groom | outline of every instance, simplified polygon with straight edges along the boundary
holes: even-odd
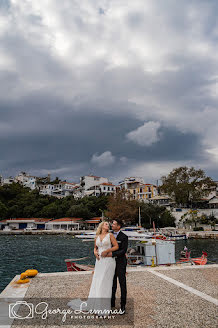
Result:
[[[115,237],[117,240],[119,247],[120,248],[116,251],[110,252],[106,254],[100,254],[103,256],[115,257],[116,261],[116,267],[113,282],[112,290],[111,307],[115,307],[115,297],[117,286],[117,279],[118,277],[121,291],[121,307],[122,313],[125,313],[126,299],[127,292],[126,281],[126,273],[127,259],[125,255],[127,251],[128,245],[128,236],[125,234],[120,230],[123,225],[122,221],[118,219],[114,220],[113,219],[112,228]]]

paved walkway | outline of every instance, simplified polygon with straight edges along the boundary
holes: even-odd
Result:
[[[94,321],[90,321],[89,327],[101,327],[104,325],[110,327],[130,327],[169,328],[173,327],[184,328],[218,328],[218,265],[199,266],[175,267],[141,268],[129,268],[127,275],[127,288],[128,292],[127,313],[123,316],[117,315],[111,319],[99,319]],[[25,297],[25,300],[46,298],[57,301],[61,299],[64,304],[72,298],[87,298],[92,278],[92,274],[88,272],[76,273],[64,272],[62,273],[38,274],[30,283],[24,286],[18,286],[12,281],[1,294],[1,298],[10,297]],[[65,325],[58,321],[51,325],[48,319],[43,322],[43,325],[41,320],[36,327],[51,327],[51,328],[63,326],[70,327],[86,327],[78,324],[78,320],[72,325]],[[12,327],[30,327],[32,326],[21,324],[21,320],[15,319],[12,323]],[[119,299],[117,299],[117,308],[119,308]],[[118,287],[118,298],[120,295],[120,291]],[[17,275],[14,280],[19,279]]]

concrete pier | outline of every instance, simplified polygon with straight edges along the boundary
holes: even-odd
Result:
[[[214,328],[218,326],[218,264],[213,265],[199,266],[179,266],[148,268],[143,267],[133,268],[128,268],[127,273],[127,302],[126,313],[124,316],[118,315],[113,320],[99,319],[93,326],[101,327],[103,325],[111,327],[137,327],[161,328],[165,327]],[[74,298],[87,298],[92,279],[92,273],[88,272],[61,272],[57,273],[40,273],[35,277],[31,279],[30,283],[23,285],[18,285],[14,282],[20,277],[16,276],[0,295],[0,300],[15,297],[20,297],[25,299],[44,298],[57,299],[64,298],[70,300]],[[26,327],[20,320],[16,319],[9,325],[12,327]],[[60,327],[59,323],[52,325],[41,323],[36,327]],[[118,286],[116,305],[119,310],[119,304],[120,290]],[[68,325],[68,327],[80,327],[79,322],[75,325]],[[86,327],[91,327],[90,323]]]
[[[8,231],[0,230],[0,235],[78,235],[83,234],[86,232],[93,232],[93,230],[72,230],[74,231],[67,230],[63,230],[59,229],[61,230],[34,230],[30,231],[20,230],[14,230]],[[178,228],[178,233],[180,234],[184,234],[186,233],[188,238],[193,239],[218,239],[218,231],[189,231],[181,230],[181,232]]]
[[[21,230],[14,230],[8,231],[0,230],[0,235],[61,235],[79,235],[84,233],[85,232],[93,232],[93,230],[71,230],[73,231],[67,230],[63,230],[59,229],[61,230],[33,230],[29,231]]]
[[[218,231],[190,231],[192,232],[187,232],[187,236],[188,238],[199,239],[218,239]]]

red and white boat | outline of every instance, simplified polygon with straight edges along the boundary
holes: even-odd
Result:
[[[87,259],[89,257],[82,257],[84,258],[72,259],[65,259],[65,262],[67,266],[67,271],[72,271],[76,272],[81,271],[94,271],[94,265],[88,265],[75,263],[78,261]]]
[[[207,253],[203,251],[202,254],[202,256],[197,258],[191,258],[190,256],[190,252],[186,251],[185,257],[180,258],[180,260],[176,263],[190,263],[196,265],[206,265],[207,261]]]

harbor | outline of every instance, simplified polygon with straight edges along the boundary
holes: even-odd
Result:
[[[1,275],[0,288],[0,292],[7,286],[16,274],[19,274],[27,269],[34,268],[42,273],[63,272],[67,270],[65,259],[70,258],[74,258],[89,257],[84,263],[93,265],[95,262],[95,258],[93,252],[93,241],[87,242],[82,242],[82,240],[67,234],[58,234],[56,235],[0,235],[0,242],[1,251],[0,256],[0,271]],[[190,239],[186,240],[178,240],[175,244],[175,258],[177,262],[180,257],[180,253],[186,245],[190,251],[192,257],[197,257],[201,256],[202,252],[206,251],[208,255],[208,264],[218,264],[218,253],[217,240],[209,239]],[[135,245],[135,240],[128,243],[130,247]]]
[[[61,230],[27,230],[29,231],[23,230],[14,230],[8,231],[0,230],[0,236],[3,235],[73,235],[71,236],[81,235],[80,239],[84,239],[83,238],[83,234],[85,236],[84,238],[86,238],[87,234],[93,234],[93,230],[71,230],[73,231],[67,230],[62,229],[64,230],[59,229]],[[181,229],[178,229],[178,233],[187,237],[182,239],[184,239],[188,238],[197,239],[218,239],[218,231],[193,231]]]
[[[148,1],[137,0],[85,1],[68,0],[60,1],[0,0],[1,51],[0,56],[0,155],[0,328],[26,328],[31,326],[45,328],[70,327],[203,328],[218,328],[218,148],[217,141],[218,113],[218,67],[216,58],[218,33],[218,1]],[[98,308],[106,310],[105,317],[92,315]],[[88,303],[78,311],[79,306],[88,299]],[[82,312],[89,309],[92,313]]]
[[[100,326],[105,325],[117,327],[148,327],[152,328],[175,327],[192,327],[213,328],[217,327],[218,285],[218,263],[208,266],[161,267],[151,268],[128,268],[126,273],[128,291],[126,312],[125,316],[116,315],[115,318],[107,321],[100,318],[94,326]],[[16,275],[0,295],[1,301],[15,299],[23,300],[38,299],[56,299],[56,306],[60,305],[61,300],[70,300],[73,298],[87,298],[92,278],[92,272],[86,272],[65,272],[39,273],[26,284],[21,285],[17,285],[15,281],[19,279],[19,275]],[[64,325],[61,321],[61,317],[58,316],[53,319],[53,325],[47,320],[37,319],[37,327],[56,327]],[[11,320],[9,327],[23,327],[26,325],[19,319]],[[118,286],[118,291],[116,303],[116,307],[119,308],[119,303],[120,291]],[[84,326],[90,326],[90,321],[81,325]],[[72,328],[75,325],[67,325]],[[80,326],[78,320],[76,325]]]

